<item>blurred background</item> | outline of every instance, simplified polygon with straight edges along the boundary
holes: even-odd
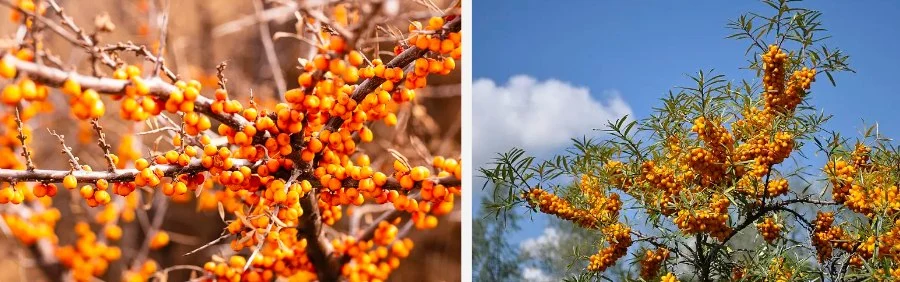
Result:
[[[343,1],[257,1],[219,0],[215,1],[169,0],[167,38],[164,52],[166,65],[182,79],[196,79],[203,84],[203,96],[211,97],[216,85],[216,66],[227,61],[227,68],[224,72],[231,98],[247,103],[251,92],[258,103],[270,106],[277,102],[277,76],[282,77],[288,89],[297,87],[298,58],[311,58],[309,44],[294,38],[274,35],[303,32],[294,13],[302,6],[319,2],[328,3],[323,13],[330,16],[333,7]],[[372,126],[377,141],[361,145],[360,151],[369,154],[374,168],[389,171],[393,159],[387,149],[395,149],[408,158],[412,165],[428,165],[433,156],[460,158],[460,67],[459,61],[456,70],[448,76],[430,76],[427,88],[418,91],[413,103],[402,105],[397,114],[399,123],[393,128],[380,123]],[[99,34],[100,47],[126,41],[157,50],[166,1],[157,0],[87,1],[57,0],[67,14],[89,33],[108,22],[116,25],[112,32]],[[416,245],[411,254],[391,276],[393,281],[460,281],[460,230],[459,197],[456,210],[442,219],[435,230],[409,232]],[[68,169],[68,165],[60,153],[60,144],[46,129],[53,130],[66,137],[66,142],[81,159],[81,163],[103,168],[105,162],[89,123],[77,120],[71,114],[65,97],[58,90],[50,90],[55,111],[32,118],[34,161],[39,168]],[[163,267],[182,264],[202,265],[212,255],[230,251],[226,242],[220,247],[211,247],[190,255],[185,254],[219,237],[224,225],[216,212],[197,213],[194,199],[181,203],[169,203],[162,228],[171,234],[172,244],[150,256]],[[456,1],[441,0],[378,1],[345,1],[349,4],[383,8],[372,22],[377,25],[362,43],[364,52],[370,59],[377,52],[386,63],[391,57],[398,38],[386,32],[393,30],[405,32],[410,21],[427,19],[457,5]],[[119,105],[109,97],[103,97],[108,109],[101,122],[114,151],[119,145],[140,148],[143,156],[161,139],[170,138],[159,134],[134,135],[147,129],[145,124],[122,121],[119,117]],[[52,281],[35,264],[29,252],[9,236],[0,236],[0,281]],[[90,56],[50,32],[44,32],[44,46],[66,66],[87,75],[91,72]],[[59,193],[53,201],[62,212],[62,219],[55,228],[61,245],[71,244],[75,238],[71,231],[76,219],[91,215],[99,211],[71,211],[68,193]],[[124,235],[120,242],[125,262],[135,254],[145,233],[136,221],[123,225]],[[20,27],[5,18],[0,23],[0,46],[6,49],[11,46]],[[364,226],[379,214],[353,216],[353,210],[344,208],[344,218],[333,227],[346,232],[351,221],[357,220]],[[152,64],[127,52],[119,52],[126,62],[150,69]],[[274,37],[272,46],[279,67],[272,67],[266,54],[264,39]],[[117,281],[119,272],[112,265],[105,280]],[[171,281],[182,281],[188,278],[176,272],[170,276]],[[46,16],[57,23],[60,18],[48,10]],[[0,4],[0,11],[7,15],[11,10]],[[109,69],[101,68],[109,76]]]

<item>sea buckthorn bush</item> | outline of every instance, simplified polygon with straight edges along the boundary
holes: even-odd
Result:
[[[729,23],[732,37],[749,43],[748,78],[730,78],[705,70],[691,76],[693,84],[670,92],[647,118],[636,120],[625,118],[609,122],[601,139],[576,139],[569,152],[543,161],[528,156],[524,150],[514,149],[498,155],[493,164],[480,170],[494,195],[484,206],[496,217],[524,211],[545,214],[592,235],[594,240],[559,257],[575,257],[571,265],[582,269],[571,281],[900,281],[900,229],[898,192],[900,149],[871,126],[859,138],[848,138],[827,129],[825,122],[830,118],[812,103],[816,90],[834,83],[834,72],[853,72],[847,64],[848,56],[827,43],[819,12],[793,6],[793,1],[762,1],[772,10],[770,14],[748,13]]]
[[[138,41],[150,41],[146,46],[130,41],[100,43],[117,28],[108,15],[97,15],[91,32],[54,0],[0,0],[9,11],[8,24],[19,27],[12,43],[0,51],[0,116],[4,132],[0,137],[0,209],[3,231],[29,250],[48,279],[72,281],[164,281],[178,271],[196,281],[385,281],[416,251],[413,233],[437,228],[460,200],[462,163],[457,151],[445,156],[433,155],[412,132],[391,131],[384,128],[419,125],[410,120],[424,116],[420,101],[429,79],[439,80],[454,73],[462,54],[460,7],[458,1],[444,8],[428,6],[414,14],[396,10],[419,4],[396,1],[332,1],[317,5],[288,1],[272,4],[267,11],[262,0],[255,4],[257,16],[281,12],[294,20],[297,33],[274,32],[275,39],[291,40],[307,45],[308,55],[275,54],[267,20],[254,17],[250,27],[259,26],[265,53],[273,76],[272,95],[254,95],[252,88],[229,82],[229,62],[218,64],[215,73],[179,73],[184,67],[171,64],[169,29],[177,14],[174,1],[133,1],[142,19],[132,23]],[[217,238],[208,242],[167,228],[164,223],[174,217],[190,217],[191,233],[203,233],[199,220],[211,214]],[[53,115],[79,134],[72,138],[40,125],[41,117]],[[386,132],[416,140],[418,157],[407,157],[409,150],[392,149],[391,136]],[[91,64],[61,59],[56,45],[69,45]],[[165,253],[204,254],[204,262],[187,265]],[[289,60],[297,75],[283,75],[277,56],[295,56]],[[167,214],[167,210],[186,206],[192,214]],[[204,56],[205,50],[188,50],[192,56]],[[38,156],[53,154],[58,163]],[[204,44],[234,44],[223,40]],[[86,155],[87,146],[99,153]]]

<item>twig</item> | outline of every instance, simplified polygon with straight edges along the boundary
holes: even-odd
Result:
[[[372,213],[381,212],[388,210],[393,209],[392,205],[388,203],[383,204],[370,204],[362,206],[353,210],[352,220],[350,221],[350,225],[349,234],[356,234],[359,229],[360,222],[363,216],[368,215]]]
[[[63,27],[41,16],[37,16],[34,12],[24,10],[19,7],[8,0],[3,0],[0,4],[6,6],[10,8],[33,18],[40,22],[51,29],[55,33],[61,36],[68,41],[72,42],[72,43],[85,48],[85,43],[73,35]]]
[[[135,135],[147,135],[168,131],[176,132],[180,131],[176,128],[171,126],[164,126],[166,127],[161,127],[154,129],[136,133]]]
[[[274,221],[272,219],[269,223],[265,231],[262,235],[262,239],[260,239],[256,247],[252,253],[248,258],[243,268],[242,272],[246,272],[250,267],[253,261],[262,249],[263,245],[266,241],[268,236],[272,229],[274,225]],[[273,214],[277,214],[280,207],[276,207]],[[258,233],[253,236],[257,236],[260,234]]]
[[[340,25],[335,24],[326,16],[322,12],[318,10],[314,10],[306,8],[303,8],[302,11],[339,34],[341,36],[345,38],[350,39],[354,38],[353,32]]]
[[[137,45],[134,43],[129,41],[124,43],[120,42],[113,45],[109,45],[99,48],[100,52],[107,53],[121,51],[127,51],[135,53],[135,55],[144,57],[145,59],[157,64],[159,69],[172,81],[177,81],[178,77],[173,71],[169,69],[163,61],[162,56],[158,57],[153,54],[145,45]]]
[[[268,22],[262,20],[263,5],[262,0],[252,0],[253,5],[256,13],[255,13],[259,21],[259,29],[260,35],[265,52],[272,74],[274,81],[275,79],[277,93],[273,95],[282,101],[284,100],[283,95],[286,91],[286,83],[284,79],[284,74],[279,63],[273,44],[268,24]]]
[[[228,65],[227,61],[224,61],[219,64],[218,64],[216,68],[217,72],[218,85],[220,89],[227,90],[226,86],[227,80],[224,75],[224,72]]]
[[[277,21],[284,21],[289,16],[302,7],[303,8],[308,8],[326,5],[335,2],[339,0],[307,0],[305,1],[287,1],[283,2],[285,5],[269,9],[262,11],[262,17],[257,16],[256,14],[244,16],[238,19],[224,23],[213,28],[212,35],[215,38],[228,35],[242,30],[247,27],[264,22]]]
[[[209,247],[213,245],[222,240],[232,236],[232,234],[226,232],[222,232],[224,233],[219,237],[216,239],[200,247],[189,252],[184,254],[183,256],[187,256]]]
[[[0,182],[19,182],[23,181],[30,182],[44,181],[49,182],[60,182],[68,175],[74,175],[79,182],[91,183],[104,179],[112,183],[119,182],[131,182],[141,172],[132,168],[130,169],[116,169],[112,171],[88,171],[78,170],[74,171],[37,169],[29,171],[10,169],[0,169]],[[175,165],[155,165],[150,168],[154,170],[160,169],[165,177],[173,177],[179,174],[188,174],[208,170],[201,164],[199,159],[193,159],[188,165],[183,167]],[[431,178],[423,181],[427,181],[446,186],[460,186],[462,181],[452,176],[438,178]],[[261,161],[253,162],[243,159],[232,159],[234,171],[243,166],[255,169],[264,162]],[[392,177],[387,179],[385,184],[380,188],[390,190],[402,189],[399,180]],[[341,182],[342,187],[358,187],[359,181],[348,178]],[[309,181],[313,188],[324,187],[314,176],[302,178]],[[419,188],[421,184],[417,183],[413,188]]]
[[[177,270],[190,270],[195,272],[204,273],[205,271],[204,269],[198,266],[192,265],[177,265],[169,267],[156,272],[154,275],[160,281],[166,281],[168,276],[169,272]]]
[[[21,155],[25,158],[26,162],[26,167],[28,171],[34,171],[35,167],[31,157],[31,154],[27,146],[26,141],[26,137],[24,133],[22,120],[20,116],[19,107],[15,107],[15,115],[16,113],[15,119],[17,126],[18,138],[22,145],[23,151]]]
[[[82,41],[87,45],[93,46],[94,44],[92,38],[85,33],[82,29],[76,25],[74,21],[71,16],[66,15],[62,7],[54,0],[47,0],[54,12],[59,15],[62,20],[62,23],[72,31],[79,35]]]
[[[106,141],[105,134],[102,127],[100,125],[98,119],[92,119],[91,122],[93,129],[97,132],[98,136],[98,146],[103,150],[106,161],[107,159],[108,169],[109,172],[115,172],[116,165],[113,159],[110,151],[111,147]]]
[[[151,227],[151,229],[146,232],[147,236],[144,241],[140,250],[136,256],[132,264],[132,269],[138,268],[140,263],[146,258],[149,252],[150,244],[151,241],[159,231],[165,217],[168,201],[157,193],[154,200],[156,209]]]
[[[160,28],[160,33],[159,44],[157,52],[157,58],[152,74],[153,77],[157,77],[161,67],[164,59],[163,54],[167,41],[168,25],[169,17],[170,1],[167,0],[165,3],[164,12],[162,22]]]

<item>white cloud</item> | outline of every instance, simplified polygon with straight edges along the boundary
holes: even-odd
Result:
[[[626,115],[631,115],[631,109],[616,91],[605,91],[605,100],[599,100],[592,96],[589,89],[554,79],[540,81],[525,75],[511,77],[505,84],[500,85],[489,79],[478,79],[473,84],[473,145],[474,163],[481,166],[500,152],[504,152],[513,147],[525,148],[531,156],[554,151],[570,145],[570,139],[593,134],[592,129],[604,127],[609,120],[614,120]]]
[[[524,281],[540,282],[544,282],[557,281],[557,279],[554,279],[542,271],[541,269],[529,267],[523,267],[522,277]]]
[[[543,234],[537,237],[526,239],[520,243],[520,250],[523,255],[530,258],[540,257],[546,251],[555,251],[558,247],[561,237],[561,236],[557,229],[550,227],[544,229]]]

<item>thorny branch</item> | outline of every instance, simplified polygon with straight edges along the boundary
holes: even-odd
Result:
[[[92,127],[96,132],[98,136],[98,145],[104,153],[104,156],[107,162],[109,172],[115,172],[116,165],[112,157],[111,151],[111,147],[106,140],[106,136],[100,124],[98,119],[92,119],[91,122]]]
[[[71,148],[66,145],[64,140],[64,136],[58,134],[54,131],[52,131],[48,128],[47,130],[58,139],[60,143],[62,148],[61,153],[67,156],[72,170],[80,170],[79,159],[72,153]]]
[[[99,49],[102,53],[110,53],[124,51],[132,52],[136,55],[140,56],[153,63],[158,65],[158,67],[171,81],[177,81],[178,79],[177,75],[172,70],[167,67],[161,58],[156,56],[144,45],[137,45],[131,42],[124,42],[126,43],[119,42],[119,43],[108,45]]]
[[[16,116],[15,117],[16,124],[17,126],[18,136],[17,136],[22,146],[23,151],[21,155],[25,158],[26,162],[26,169],[29,171],[34,171],[35,167],[31,157],[31,154],[27,146],[25,134],[23,128],[23,123],[21,119],[20,112],[18,107],[16,107],[15,112]]]

